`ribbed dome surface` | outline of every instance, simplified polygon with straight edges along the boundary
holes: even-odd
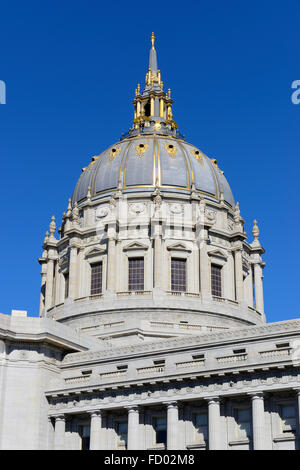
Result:
[[[221,189],[223,191],[225,201],[234,207],[234,199],[228,183],[222,172],[217,166],[215,161],[209,158],[194,146],[176,138],[158,135],[144,135],[122,140],[118,142],[93,159],[89,166],[84,170],[75,188],[73,195],[73,203],[83,201],[87,196],[88,188],[91,187],[91,195],[93,199],[106,196],[121,186],[123,193],[152,191],[157,183],[162,191],[189,194],[194,182],[195,190],[207,198],[219,201]]]

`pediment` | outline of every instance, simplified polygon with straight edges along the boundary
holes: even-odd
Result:
[[[101,247],[92,247],[92,248],[88,250],[85,254],[85,257],[89,257],[93,256],[102,255],[105,253],[106,253],[106,249],[105,249]]]
[[[192,251],[188,248],[187,248],[185,244],[181,243],[177,243],[170,245],[166,248],[169,250],[176,251],[182,251],[188,252]]]
[[[145,244],[138,242],[134,242],[130,243],[123,248],[124,251],[133,250],[147,250],[148,248],[149,247]]]
[[[226,259],[227,259],[227,254],[222,251],[217,249],[218,250],[213,250],[208,252],[208,256],[212,256],[221,258]]]

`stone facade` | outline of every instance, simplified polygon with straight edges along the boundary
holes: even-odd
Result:
[[[52,217],[39,260],[41,268],[40,318],[27,318],[26,312],[13,311],[11,316],[0,315],[0,448],[5,449],[215,449],[298,449],[300,430],[299,400],[300,394],[300,319],[267,324],[264,311],[262,277],[264,250],[259,241],[259,228],[254,220],[253,242],[248,242],[238,204],[234,200],[229,186],[216,161],[184,141],[173,118],[171,92],[164,93],[152,35],[152,45],[144,92],[138,86],[135,94],[133,128],[114,145],[98,156],[83,170],[56,237],[56,221]]]

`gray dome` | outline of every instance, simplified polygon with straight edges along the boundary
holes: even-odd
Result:
[[[143,135],[122,140],[113,145],[99,155],[93,158],[88,167],[82,170],[82,174],[77,183],[73,195],[72,203],[83,201],[87,196],[90,186],[92,199],[104,197],[118,189],[121,185],[123,193],[140,193],[152,191],[157,183],[163,192],[169,192],[185,194],[190,194],[193,184],[195,190],[206,198],[219,201],[221,190],[223,190],[224,199],[230,206],[234,207],[234,199],[229,185],[222,171],[218,168],[216,160],[210,159],[197,148],[183,140],[169,136],[155,135]]]

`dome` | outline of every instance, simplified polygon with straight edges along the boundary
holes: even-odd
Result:
[[[73,203],[78,203],[86,198],[90,187],[91,198],[100,198],[105,196],[121,187],[123,193],[137,192],[142,193],[153,190],[154,186],[159,186],[162,191],[177,193],[190,194],[192,189],[209,199],[218,200],[223,190],[224,199],[230,206],[234,206],[234,199],[229,185],[222,171],[218,168],[216,160],[209,158],[197,148],[181,139],[166,135],[145,134],[138,136],[124,139],[111,146],[101,154],[93,158],[88,167],[84,168],[73,195]]]
[[[154,44],[154,33],[151,37],[152,45],[149,56],[149,65],[145,80],[145,86],[142,92],[139,83],[135,91],[133,127],[116,143],[99,155],[94,157],[88,167],[83,169],[73,194],[72,204],[79,203],[90,197],[94,199],[105,197],[117,190],[127,193],[139,193],[152,192],[154,187],[159,188],[164,192],[177,193],[188,195],[193,191],[208,199],[219,201],[221,198],[233,208],[234,204],[233,195],[226,179],[219,168],[215,159],[210,159],[197,148],[186,142],[184,137],[178,130],[178,126],[173,118],[171,92],[170,88],[165,94],[160,71],[157,66],[157,56]]]

